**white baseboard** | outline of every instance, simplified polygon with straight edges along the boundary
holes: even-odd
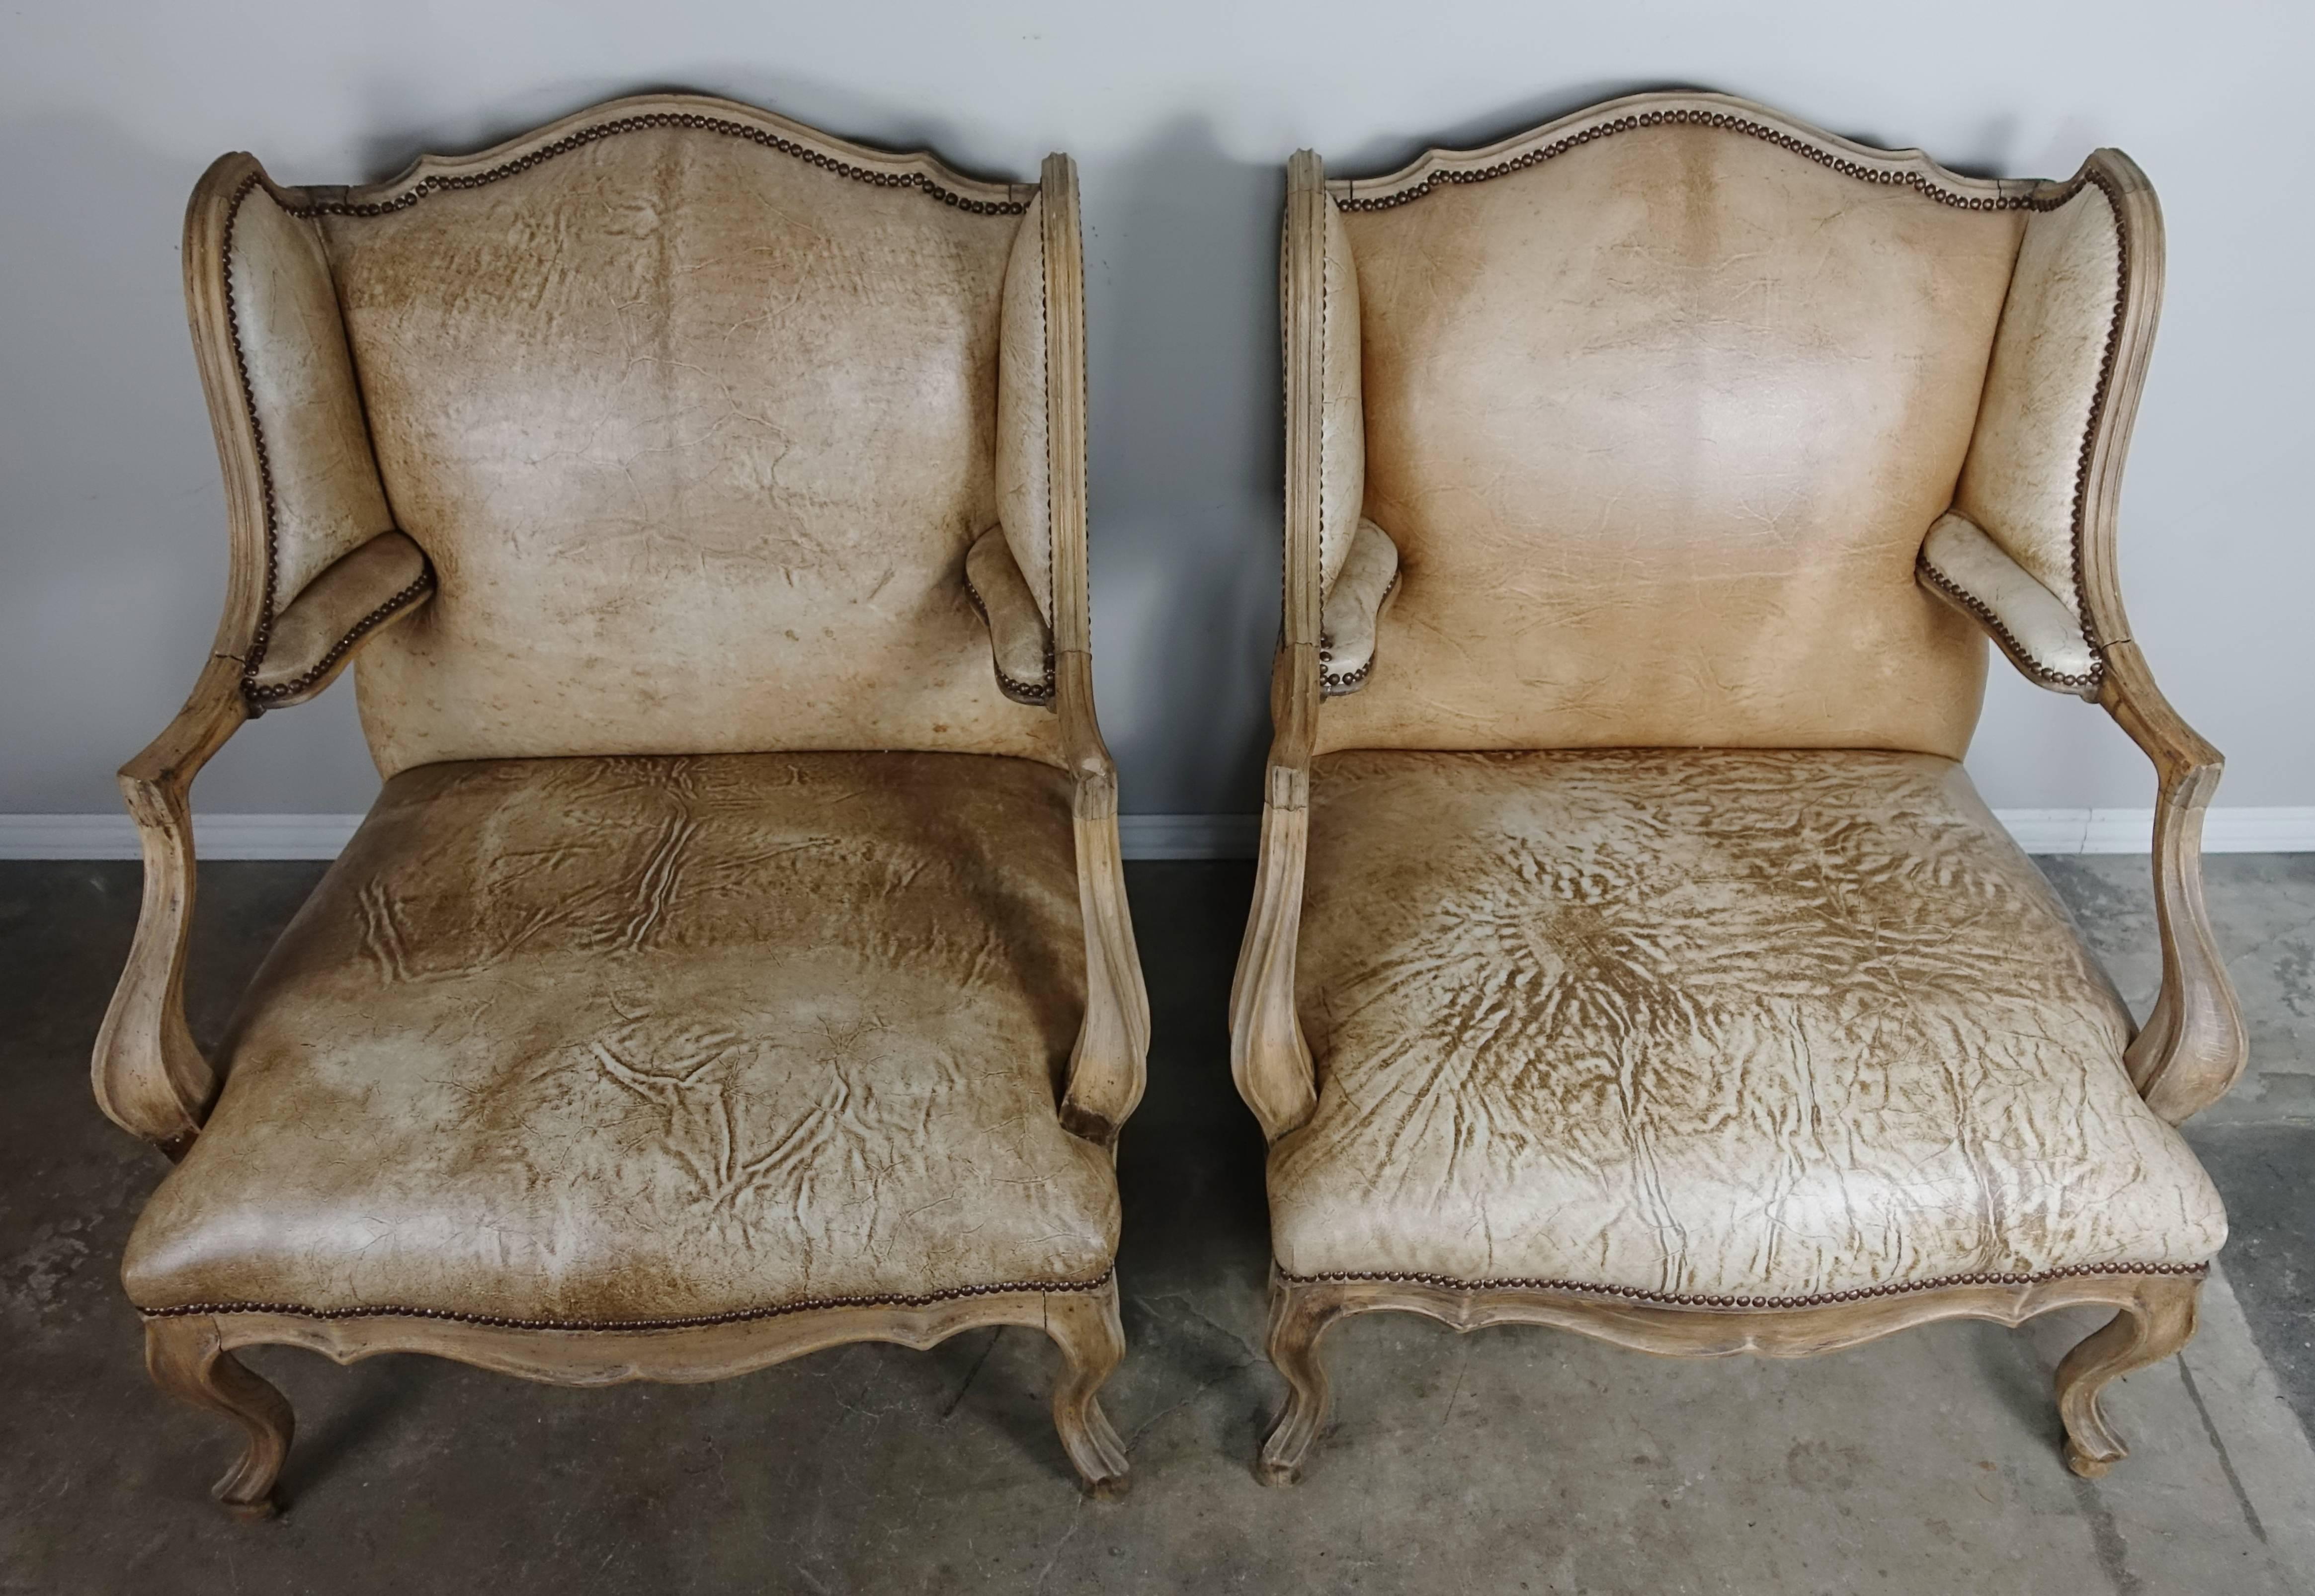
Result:
[[[195,819],[195,844],[200,857],[221,860],[309,860],[334,858],[362,819],[350,814],[209,814]],[[2153,812],[2149,809],[2023,809],[1995,811],[2026,851],[2037,855],[2148,852]],[[126,815],[0,815],[0,860],[100,860],[137,858],[140,853],[133,824]],[[1139,860],[1243,859],[1255,856],[1259,821],[1252,815],[1130,815],[1120,818],[1121,840],[1126,858]],[[2315,851],[2315,806],[2261,807],[2216,807],[2206,812],[2204,848],[2210,853]]]

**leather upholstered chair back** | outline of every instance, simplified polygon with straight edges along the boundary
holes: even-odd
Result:
[[[1363,510],[1399,545],[1400,585],[1380,632],[1374,678],[1320,717],[1317,748],[1606,746],[1858,747],[1961,754],[1977,718],[1986,661],[1977,627],[1915,581],[1923,536],[1956,498],[2024,239],[2053,185],[1959,178],[1913,153],[1870,152],[1726,101],[1665,95],[1471,155],[1434,155],[1388,180],[1328,182],[1326,297],[1330,423],[1347,384],[1363,382]],[[1361,488],[1346,453],[1327,472],[1324,524],[1337,549],[1355,525]],[[1358,434],[1330,424],[1323,448],[1357,448]],[[1333,357],[1346,334],[1364,346],[1347,364]]]
[[[1043,240],[1037,188],[964,180],[931,159],[859,150],[767,113],[668,98],[587,111],[485,156],[426,160],[398,180],[359,190],[278,190],[251,161],[217,173],[235,339],[267,505],[270,616],[332,560],[387,526],[405,531],[430,560],[439,588],[430,606],[373,639],[358,661],[363,721],[383,771],[456,758],[850,748],[976,751],[1060,759],[1054,717],[1002,695],[963,574],[966,549],[1000,518],[1048,625],[1055,619],[1044,449]]]

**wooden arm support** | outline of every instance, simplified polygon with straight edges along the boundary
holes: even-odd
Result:
[[[2247,1062],[2248,1041],[2236,998],[2209,920],[2204,897],[2200,852],[2204,815],[2224,767],[2221,753],[2184,722],[2157,687],[2136,643],[2126,641],[2106,645],[2099,702],[2154,763],[2159,788],[2152,834],[2152,872],[2162,958],[2162,982],[2153,1010],[2124,1056],[2130,1077],[2149,1105],[2174,1126],[2212,1104],[2235,1084]]]
[[[192,779],[210,758],[253,714],[253,694],[272,705],[305,701],[328,686],[368,637],[417,608],[432,594],[432,574],[414,545],[400,532],[386,532],[353,551],[316,578],[274,621],[279,684],[249,672],[243,660],[252,650],[220,647],[210,658],[184,705],[165,731],[118,773],[128,810],[138,827],[145,869],[140,915],[129,959],[102,1023],[93,1057],[93,1086],[99,1106],[115,1122],[178,1158],[191,1146],[221,1081],[192,1040],[182,1012],[183,971],[195,896],[197,866],[189,797]],[[244,629],[230,611],[219,640]]]
[[[1075,780],[1073,804],[1076,862],[1087,947],[1087,1008],[1071,1060],[1060,1115],[1064,1127],[1079,1137],[1110,1147],[1143,1094],[1151,1018],[1125,894],[1118,824],[1118,788],[1115,770],[1094,714],[1090,653],[1079,649],[1056,655],[1057,695],[1067,764]]]
[[[1318,651],[1314,642],[1282,645],[1274,660],[1272,695],[1273,740],[1265,774],[1265,792],[1254,899],[1230,995],[1231,1068],[1237,1087],[1272,1142],[1307,1122],[1316,1105],[1315,1069],[1295,1007],[1295,972],[1308,836],[1309,776],[1320,694]]]
[[[181,712],[159,737],[120,770],[119,779],[129,813],[138,827],[145,870],[140,915],[127,965],[103,1020],[93,1053],[93,1086],[99,1106],[113,1122],[178,1158],[190,1148],[220,1084],[211,1066],[194,1043],[183,1015],[182,980],[195,891],[196,862],[188,796],[192,778],[252,714],[241,689],[241,661],[220,654],[210,660]]]

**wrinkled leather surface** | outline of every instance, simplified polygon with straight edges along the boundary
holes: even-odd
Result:
[[[2055,675],[2088,679],[2098,663],[2068,604],[2033,577],[1982,530],[1959,513],[1948,513],[1933,525],[1922,548],[1922,563],[1990,613],[2028,664]]]
[[[440,582],[436,600],[365,649],[359,669],[365,728],[387,774],[426,761],[532,755],[868,747],[1058,756],[1053,718],[1005,700],[989,678],[985,632],[960,581],[966,548],[998,517],[992,466],[1001,285],[1020,217],[972,215],[910,189],[873,186],[712,130],[651,129],[604,137],[481,187],[433,192],[389,216],[329,217],[328,240],[383,474],[398,524],[430,554]]]
[[[975,542],[968,555],[967,574],[980,601],[988,623],[993,664],[999,676],[1022,688],[1050,688],[1052,681],[1051,633],[1001,528],[992,528]]]
[[[2113,208],[2101,191],[2088,185],[2062,208],[2030,216],[1986,380],[1982,419],[1956,494],[1956,504],[2079,619],[2080,599],[2074,572],[2073,515],[2076,477],[2119,288],[2120,238]]]
[[[285,212],[261,182],[244,195],[235,213],[226,264],[236,330],[254,419],[263,439],[272,488],[276,572],[274,613],[283,611],[315,577],[368,538],[395,526],[375,465],[331,272],[315,224]]]
[[[1059,1128],[1056,1096],[1085,998],[1068,777],[1036,762],[953,755],[809,754],[437,764],[398,776],[257,976],[221,1053],[227,1084],[199,1141],[147,1206],[129,1246],[125,1280],[140,1307],[250,1300],[327,1308],[393,1304],[519,1317],[670,1318],[842,1295],[919,1294],[982,1282],[1092,1280],[1107,1268],[1118,1231],[1117,1196],[1107,1155]]]
[[[1360,520],[1348,557],[1321,607],[1321,683],[1329,696],[1361,690],[1373,668],[1379,617],[1396,588],[1398,568],[1397,549],[1387,534],[1371,521]]]
[[[1330,198],[1324,206],[1319,469],[1320,478],[1320,593],[1330,594],[1353,546],[1361,523],[1365,492],[1365,421],[1362,395],[1362,350],[1360,323],[1360,291],[1355,262],[1342,213]]]
[[[252,685],[263,689],[294,683],[323,667],[329,656],[362,622],[426,574],[423,552],[404,534],[389,531],[374,536],[315,576],[276,618],[262,664],[252,675]]]
[[[1010,249],[1003,285],[995,464],[999,517],[1007,545],[1042,616],[1049,625],[1052,616],[1052,528],[1050,483],[1048,386],[1042,197],[1032,200]]]
[[[1572,1281],[1672,1292],[1796,1295],[1978,1272],[2025,1272],[2083,1263],[2198,1263],[2218,1251],[2226,1228],[2218,1197],[2183,1141],[2139,1100],[2122,1068],[2127,1018],[2051,891],[1948,760],[1887,752],[1615,751],[1529,754],[1350,752],[1317,762],[1297,993],[1320,1088],[1315,1118],[1273,1147],[1269,1178],[1276,1258],[1294,1273],[1385,1271]]]
[[[1403,584],[1379,641],[1390,669],[1319,719],[1320,747],[1851,746],[1961,753],[1980,705],[1985,651],[1974,627],[1916,585],[1913,562],[1929,524],[1949,508],[2022,226],[2016,213],[1955,210],[1898,186],[1861,182],[1752,137],[1707,128],[1662,127],[1610,136],[1522,173],[1442,188],[1397,208],[1346,216],[1362,302],[1368,514],[1398,543]]]

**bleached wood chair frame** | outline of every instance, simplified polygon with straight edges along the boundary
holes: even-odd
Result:
[[[2097,661],[2087,679],[2055,679],[2036,666],[1995,617],[1922,564],[1921,581],[1975,618],[2029,678],[2099,704],[2151,758],[2158,779],[2151,862],[2163,962],[2160,997],[2125,1055],[2130,1077],[2147,1104],[2174,1126],[2219,1099],[2242,1072],[2248,1047],[2242,1020],[2205,911],[2199,857],[2204,815],[2223,768],[2220,752],[2186,723],[2157,687],[2126,617],[2116,566],[2115,520],[2124,463],[2153,342],[2163,284],[2162,217],[2145,175],[2121,152],[2101,148],[2067,182],[1966,179],[1915,151],[1878,151],[1730,96],[1666,93],[1636,96],[1595,106],[1477,151],[1431,151],[1381,179],[1328,180],[1316,154],[1301,151],[1290,163],[1282,278],[1286,400],[1285,574],[1282,627],[1270,688],[1273,722],[1254,900],[1231,996],[1231,1066],[1239,1090],[1273,1143],[1307,1122],[1317,1105],[1314,1065],[1295,1008],[1295,960],[1303,894],[1313,747],[1326,691],[1320,622],[1320,516],[1325,207],[1380,208],[1410,202],[1441,185],[1483,182],[1633,129],[1676,120],[1738,129],[1862,182],[1935,188],[1974,206],[2047,210],[2091,188],[2113,208],[2122,240],[2120,290],[2078,474],[2076,514],[2086,628]],[[1328,1327],[1348,1315],[1387,1310],[1420,1313],[1464,1332],[1495,1324],[1545,1324],[1657,1354],[1801,1356],[1843,1348],[1935,1320],[1978,1317],[2013,1326],[2054,1309],[2110,1306],[2115,1318],[2069,1352],[2055,1376],[2070,1467],[2095,1478],[2127,1451],[2098,1405],[2104,1386],[2177,1352],[2192,1334],[2204,1272],[1991,1277],[1838,1293],[1824,1301],[1761,1308],[1734,1299],[1649,1299],[1545,1281],[1486,1290],[1412,1280],[1299,1280],[1273,1266],[1267,1347],[1289,1395],[1261,1450],[1258,1473],[1270,1484],[1292,1483],[1328,1416],[1331,1396],[1318,1343]]]
[[[431,569],[363,608],[286,684],[262,685],[255,672],[276,630],[270,465],[247,386],[225,262],[236,208],[257,187],[293,215],[400,209],[435,191],[478,185],[634,127],[710,127],[869,184],[921,190],[928,202],[1020,215],[1042,194],[1048,374],[1046,421],[1054,569],[1051,685],[1040,696],[1058,716],[1073,791],[1076,860],[1086,938],[1087,1003],[1058,1113],[1069,1130],[1109,1148],[1141,1095],[1149,1015],[1123,894],[1114,768],[1097,726],[1093,698],[1087,571],[1083,262],[1075,164],[1064,154],[1047,157],[1037,186],[967,179],[927,153],[892,154],[847,142],[755,107],[697,95],[651,95],[605,103],[474,155],[423,157],[395,179],[352,190],[280,187],[247,155],[223,156],[198,184],[187,213],[183,262],[191,327],[224,473],[231,550],[226,602],[209,658],[176,719],[119,774],[142,845],[145,885],[134,944],[93,1051],[97,1103],[119,1124],[179,1160],[194,1144],[222,1083],[186,1026],[182,992],[197,878],[189,792],[195,776],[246,720],[315,696],[342,671],[364,642],[432,598]],[[922,1349],[974,1327],[1020,1325],[1049,1334],[1066,1363],[1051,1404],[1060,1440],[1089,1493],[1120,1494],[1129,1479],[1126,1452],[1095,1396],[1123,1353],[1114,1271],[1087,1289],[945,1291],[914,1299],[804,1305],[690,1324],[559,1326],[409,1314],[191,1309],[145,1316],[147,1369],[163,1389],[238,1423],[247,1446],[214,1490],[228,1511],[244,1519],[267,1516],[294,1428],[287,1399],[232,1355],[249,1345],[297,1345],[346,1363],[383,1352],[424,1352],[553,1384],[588,1387],[641,1380],[696,1382],[732,1377],[841,1343],[877,1340]]]

